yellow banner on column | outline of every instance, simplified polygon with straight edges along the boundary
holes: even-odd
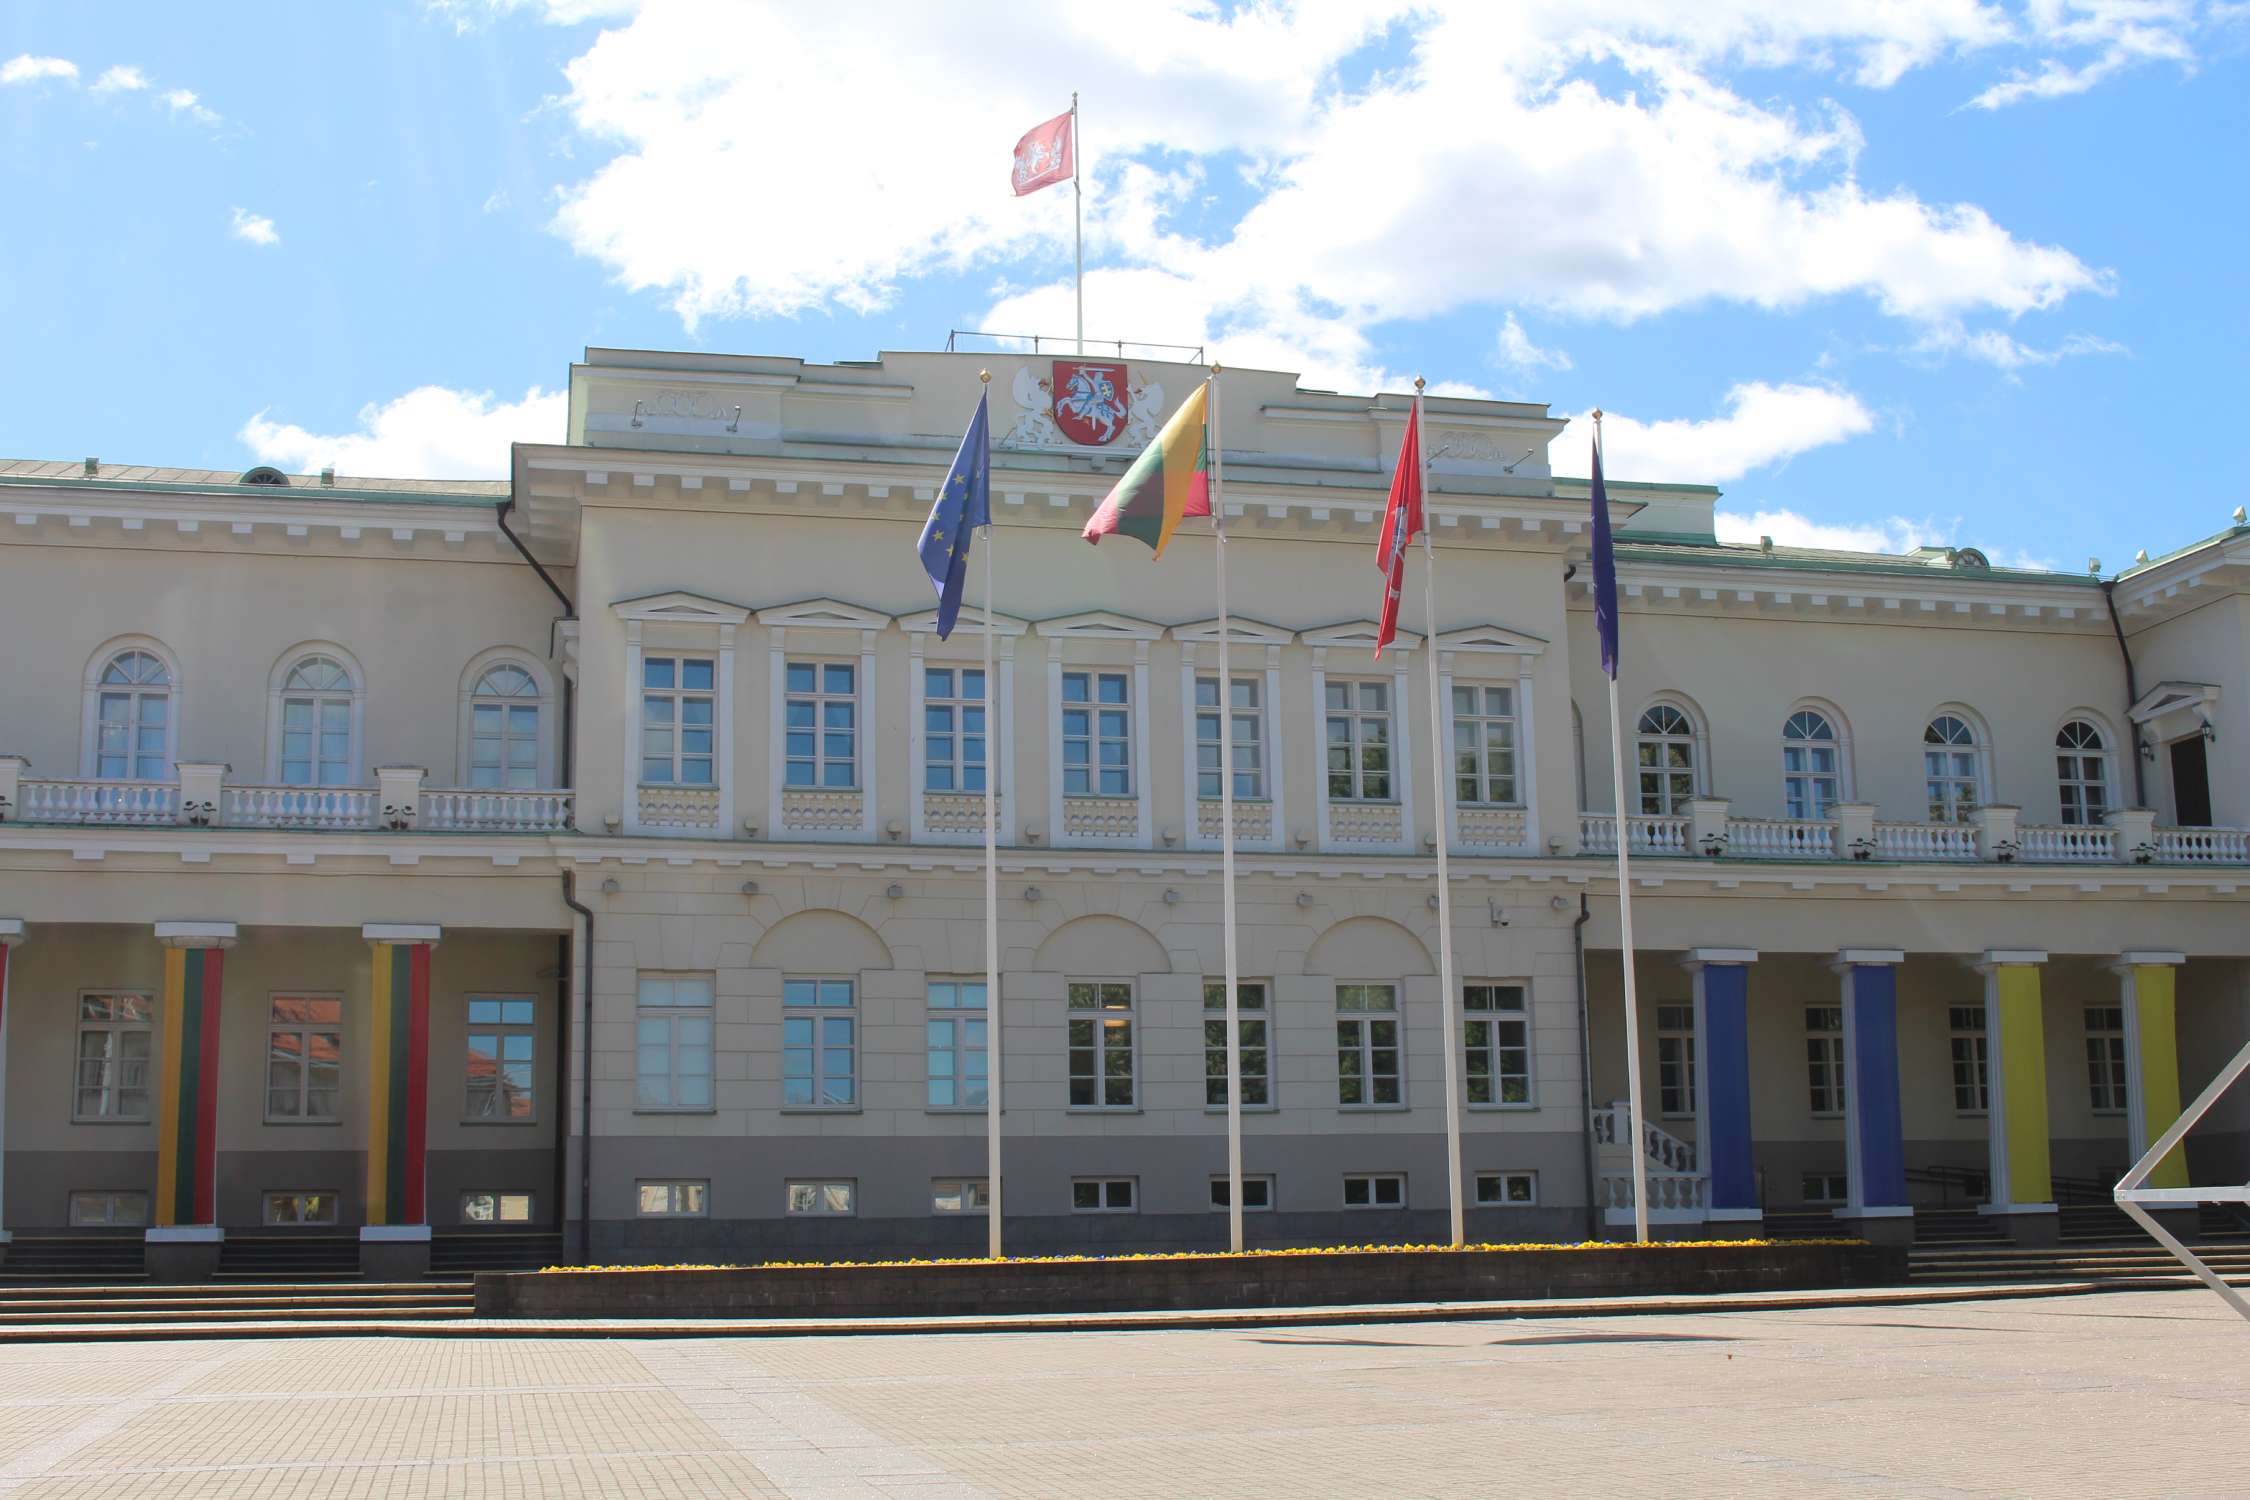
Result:
[[[2053,1201],[2042,1006],[2039,967],[2027,963],[2000,966],[1995,975],[2005,1109],[2008,1178],[2004,1201],[2017,1204],[2035,1204]]]
[[[2177,1121],[2181,1110],[2176,1023],[2175,969],[2170,965],[2136,965],[2132,972],[2138,1019],[2137,1095],[2128,1105],[2139,1112],[2145,1140],[2152,1144]],[[2187,1187],[2189,1183],[2183,1147],[2175,1147],[2152,1171],[2145,1185],[2153,1187]]]

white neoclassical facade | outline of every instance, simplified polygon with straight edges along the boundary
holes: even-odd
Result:
[[[1250,1236],[1265,1243],[1442,1235],[1446,1069],[1466,1100],[1462,1192],[1475,1238],[1573,1236],[1626,1210],[1629,1174],[1606,689],[1592,647],[1585,487],[1544,406],[1452,398],[1428,403],[1440,631],[1374,658],[1375,533],[1409,400],[1303,390],[1289,374],[1229,370],[1222,379],[1235,680],[1218,683],[1211,538],[1195,521],[1163,557],[1077,532],[1200,369],[1116,359],[1133,407],[1117,442],[1077,443],[1049,407],[1054,359],[905,352],[857,363],[596,350],[572,370],[567,440],[517,448],[505,483],[124,468],[98,460],[0,463],[0,609],[18,644],[0,681],[0,1229],[18,1266],[133,1253],[185,1274],[282,1255],[461,1264],[514,1235],[536,1255],[633,1260],[981,1245],[987,1090],[1002,1089],[1011,1247],[1201,1245],[1223,1237],[1217,715],[1234,715]],[[1653,1206],[1667,1225],[1733,1225],[1811,1212],[1898,1234],[1934,1207],[1975,1205],[2026,1239],[2118,1171],[2249,1034],[2250,531],[2236,525],[2111,578],[2000,570],[1967,548],[1892,557],[1716,543],[1709,487],[1617,482],[1628,776]],[[913,543],[981,387],[992,370],[996,604],[989,720],[977,609],[942,642]],[[2216,1110],[2169,1173],[2240,1179],[2250,1158],[2250,1105]],[[985,994],[980,849],[985,796],[999,797],[1001,993]],[[1439,993],[1434,853],[1450,848],[1459,993]],[[1430,736],[1448,748],[1449,785],[1429,783]]]

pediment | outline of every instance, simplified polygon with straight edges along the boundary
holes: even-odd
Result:
[[[1342,623],[1301,632],[1298,638],[1303,644],[1318,648],[1330,648],[1374,650],[1379,636],[1379,625],[1374,620]],[[1418,647],[1422,639],[1419,634],[1403,629],[1395,631],[1392,648],[1404,650]]]
[[[1488,624],[1442,633],[1436,638],[1440,651],[1482,651],[1522,655],[1536,655],[1542,653],[1547,643],[1543,638]]]
[[[910,634],[936,634],[938,619],[938,610],[933,609],[898,617],[897,622],[901,629]],[[993,634],[1004,638],[1019,637],[1030,627],[1028,621],[998,612],[992,616]],[[964,601],[959,611],[956,622],[956,634],[965,630],[974,637],[983,620],[982,610]]]
[[[751,612],[745,607],[683,591],[665,593],[616,601],[610,608],[620,619],[708,625],[739,625],[751,618]]]
[[[1164,634],[1166,626],[1106,611],[1093,611],[1036,622],[1032,628],[1041,636],[1054,639],[1156,640]]]
[[[761,609],[755,614],[759,625],[798,628],[825,628],[859,630],[879,630],[892,623],[893,616],[832,599],[820,598]]]
[[[1227,622],[1227,635],[1230,642],[1266,645],[1285,645],[1296,641],[1296,633],[1252,619],[1231,615]],[[1187,643],[1216,643],[1220,637],[1220,621],[1213,619],[1172,626],[1171,633],[1175,640]]]
[[[2217,699],[2219,689],[2211,684],[2182,681],[2164,681],[2152,688],[2133,704],[2129,711],[2131,718],[2137,723],[2147,723],[2178,711],[2201,711]]]

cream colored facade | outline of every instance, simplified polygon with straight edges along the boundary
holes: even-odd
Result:
[[[8,609],[23,641],[0,688],[0,916],[22,922],[7,971],[2,1227],[22,1246],[98,1206],[126,1234],[135,1211],[244,1241],[311,1192],[377,1243],[478,1230],[499,1201],[604,1259],[981,1243],[981,1215],[938,1208],[985,1169],[984,1113],[932,1091],[974,1015],[931,999],[983,974],[981,796],[962,787],[974,764],[1000,789],[1001,1046],[1011,1247],[1213,1243],[1225,1137],[1206,1090],[1205,986],[1221,972],[1216,801],[1198,796],[1195,680],[1216,674],[1212,539],[1192,521],[1160,562],[1125,538],[1086,547],[1083,519],[1201,371],[1122,359],[1133,408],[1112,445],[1074,444],[1055,425],[1048,358],[896,353],[862,364],[593,350],[573,372],[567,441],[517,447],[507,483],[423,484],[22,463],[0,467]],[[1616,483],[1627,735],[1693,765],[1629,791],[1645,1072],[1666,1222],[1734,1221],[1809,1204],[1870,1223],[1913,1205],[1992,1199],[2013,1224],[2126,1163],[2144,1061],[2169,1041],[2188,1094],[2247,1036],[2243,744],[2250,744],[2250,532],[2237,528],[2111,581],[1990,569],[1973,554],[1879,557],[1715,545],[1709,488]],[[1629,1167],[1607,1106],[1624,1093],[1607,706],[1586,593],[1586,491],[1543,406],[1448,399],[1428,403],[1445,711],[1433,725],[1419,633],[1373,658],[1374,539],[1409,400],[1303,391],[1288,374],[1228,370],[1221,385],[1235,673],[1257,764],[1237,811],[1242,976],[1264,985],[1268,1105],[1246,1113],[1246,1170],[1267,1184],[1253,1240],[1442,1234],[1447,1195],[1433,851],[1452,853],[1455,968],[1506,1051],[1463,1119],[1470,1234],[1495,1239],[1572,1234],[1618,1208]],[[995,559],[997,722],[967,735],[979,612],[941,642],[913,544],[980,389],[991,370],[994,531],[976,545]],[[224,943],[209,1218],[165,1200],[159,1136],[185,1085],[164,1051],[167,942]],[[421,1216],[376,1203],[402,1157],[369,1150],[408,1098],[378,1062],[375,943],[427,953]],[[1854,1026],[1895,1000],[1895,1071],[1895,1140],[1877,1109],[1814,1109],[1807,1024],[1864,979]],[[329,1123],[277,1119],[268,1096],[275,999],[339,997],[340,1091]],[[471,1017],[529,1001],[530,1073],[496,1123],[473,1085],[497,1066]],[[126,1109],[100,1007],[146,995],[147,1099]],[[2016,1050],[1965,1109],[1953,1066],[1972,1011]],[[1478,803],[1429,783],[1430,736],[1513,746],[1477,764]],[[2250,1118],[2219,1110],[2190,1143],[2197,1174],[2242,1172]],[[1843,1180],[1890,1149],[1906,1171],[1901,1203]],[[1713,1057],[1704,1028],[1730,1003],[1744,1026],[1740,1064]],[[1366,1108],[1340,1082],[1340,1025],[1360,1038]],[[1332,739],[1384,735],[1332,790]],[[2052,1148],[2049,1192],[2023,1196],[2033,1136]],[[1073,1016],[1125,1046],[1073,1058]],[[2176,1030],[2157,1028],[2153,967],[2177,990]],[[1083,686],[1088,785],[1070,776]],[[1932,812],[1930,753],[1961,800]],[[2068,793],[2056,766],[2062,733],[2082,742]],[[2106,1012],[2130,1010],[2135,1034],[2112,1048]],[[1829,732],[1783,743],[1803,712]]]

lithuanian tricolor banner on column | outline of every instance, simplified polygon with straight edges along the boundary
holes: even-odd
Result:
[[[215,1153],[220,1004],[224,953],[218,948],[169,947],[164,954],[164,986],[160,1032],[162,1041],[157,1189],[153,1221],[159,1227],[215,1224]]]
[[[377,940],[373,942],[371,1029],[372,1078],[367,1167],[366,1222],[371,1225],[407,1225],[427,1223],[425,1199],[426,1169],[429,987],[431,944]]]
[[[1183,518],[1210,515],[1207,427],[1209,384],[1205,382],[1183,403],[1150,446],[1142,452],[1090,518],[1081,535],[1095,545],[1104,536],[1117,532],[1144,542],[1159,558]]]

